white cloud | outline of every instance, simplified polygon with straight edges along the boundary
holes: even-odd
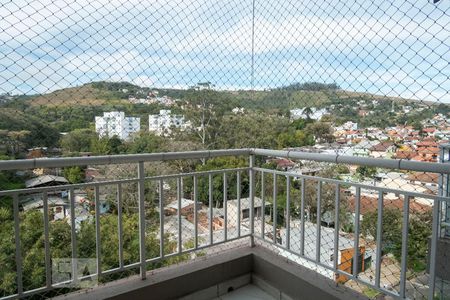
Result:
[[[152,0],[79,0],[69,2],[65,0],[29,0],[4,3],[0,12],[0,20],[4,25],[0,31],[0,92],[43,92],[92,80],[109,79],[126,80],[145,85],[176,86],[188,86],[202,80],[211,80],[221,87],[239,88],[249,86],[252,36],[251,2],[192,0],[188,1]],[[450,22],[450,9],[442,6],[438,10],[428,3],[420,3],[410,0],[392,4],[379,0],[372,1],[356,0],[350,4],[337,0],[330,0],[325,3],[282,1],[257,3],[255,26],[255,55],[256,85],[260,88],[284,85],[296,81],[335,81],[348,89],[422,97],[450,101],[449,91],[438,86],[449,86],[449,78],[442,75],[449,74],[448,54],[449,32],[447,26]]]

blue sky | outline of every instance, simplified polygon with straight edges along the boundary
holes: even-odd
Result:
[[[201,81],[211,81],[222,89],[251,89],[252,25],[252,1],[242,0],[219,1],[209,0],[170,1],[160,0],[68,0],[10,1],[0,0],[0,93],[42,93],[97,80],[127,81],[143,86],[184,88]],[[255,5],[255,75],[254,88],[261,89],[308,81],[335,82],[347,90],[450,103],[450,4],[445,0],[436,5],[424,0],[367,1],[357,0],[351,2],[338,0],[312,1],[268,1],[256,0]]]

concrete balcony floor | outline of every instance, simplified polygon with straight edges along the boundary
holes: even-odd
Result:
[[[214,298],[214,300],[275,300],[279,299],[275,297],[266,292],[256,285],[254,284],[251,284],[244,286],[234,291],[232,291],[226,294],[219,297]]]

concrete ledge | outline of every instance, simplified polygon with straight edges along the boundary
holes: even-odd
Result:
[[[142,280],[137,276],[133,276],[112,282],[90,289],[72,293],[58,297],[57,299],[131,299],[135,300],[142,299],[172,299],[181,297],[199,291],[240,276],[251,273],[253,260],[252,259],[251,248],[240,248],[228,251],[218,255],[207,257],[203,257],[193,261],[163,268],[148,272],[146,280]]]
[[[333,281],[317,273],[277,255],[263,247],[258,246],[253,248],[245,248],[231,249],[216,256],[204,257],[193,261],[156,270],[148,273],[147,280],[142,280],[137,276],[112,282],[90,289],[58,297],[58,299],[112,299],[116,300],[129,299],[137,300],[142,299],[174,299],[181,298],[185,300],[200,300],[213,299],[252,282],[278,299],[309,299],[313,300],[320,299],[369,299],[364,296],[348,288],[338,285]]]
[[[252,252],[253,256],[253,273],[255,277],[254,283],[264,290],[264,282],[271,286],[265,291],[272,295],[279,293],[279,299],[284,299],[288,298],[305,300],[306,299],[316,300],[321,299],[345,300],[352,299],[368,299],[367,297],[347,287],[337,284],[330,279],[305,267],[289,261],[285,258],[276,255],[263,247],[255,247]]]

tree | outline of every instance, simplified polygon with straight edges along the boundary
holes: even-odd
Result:
[[[73,166],[75,167],[70,167],[64,168],[63,172],[64,176],[71,184],[80,183],[84,181],[85,177],[84,169],[83,168],[78,166]]]
[[[188,96],[188,101],[184,104],[189,108],[187,111],[187,119],[191,121],[193,134],[198,138],[204,149],[210,148],[214,143],[217,126],[220,116],[215,108],[215,104],[218,98],[222,98],[219,93],[208,88],[209,89],[197,90],[191,90]]]
[[[45,263],[43,214],[38,210],[20,212],[20,224],[24,291],[45,286]],[[11,210],[0,208],[0,220],[3,224],[0,228],[0,279],[0,298],[16,293],[16,275],[14,233],[14,223]],[[105,214],[100,216],[101,236],[101,263],[104,270],[118,267],[118,250],[119,244],[118,237],[117,214]],[[122,218],[123,231],[122,242],[124,263],[128,265],[139,261],[139,237],[136,233],[139,225],[137,214],[131,214],[123,213]],[[49,239],[52,258],[64,258],[71,257],[71,228],[66,220],[57,220],[50,223]],[[89,218],[81,222],[76,234],[78,257],[87,258],[96,258],[95,218]],[[158,232],[158,226],[150,222],[146,227],[145,242],[146,252],[148,258],[158,257],[160,250]],[[185,254],[146,265],[148,270],[150,270],[190,259],[190,255]],[[171,234],[165,234],[164,239],[164,254],[174,253],[177,248],[177,243]],[[129,270],[122,273],[116,273],[110,276],[100,277],[99,282],[105,282],[136,274],[137,270]],[[188,246],[193,242],[186,240],[183,245]]]
[[[321,122],[316,122],[308,124],[305,130],[307,134],[310,134],[314,136],[316,141],[319,143],[321,143],[325,142],[330,143],[334,141],[335,139],[333,134],[333,130],[329,123]]]
[[[60,144],[64,152],[90,152],[91,148],[92,140],[97,138],[97,134],[93,131],[89,129],[75,129],[74,131],[70,132],[62,137]]]
[[[260,114],[246,114],[248,115],[238,116],[230,115],[223,118],[218,131],[217,139],[217,147],[225,149],[230,148],[243,148],[247,147],[266,148],[271,149],[277,147],[277,137],[288,129],[288,119],[283,117],[273,116],[267,116]]]
[[[309,180],[305,180],[305,207],[307,218],[307,220],[315,220],[317,215],[318,191],[319,186],[317,181]],[[320,204],[322,217],[326,212],[334,214],[335,208],[336,190],[336,186],[332,184],[326,183],[321,183],[321,206]],[[348,221],[347,215],[348,209],[347,200],[346,202],[347,197],[341,189],[340,194],[341,203],[339,212],[341,220],[341,228],[345,226]],[[331,178],[335,178],[339,175],[333,167],[321,170],[317,175],[318,177]]]
[[[377,170],[376,167],[363,166],[359,166],[356,170],[356,173],[362,178],[368,177],[371,178],[377,174]]]
[[[135,135],[131,141],[125,144],[127,154],[128,153],[147,153],[160,152],[164,148],[166,141],[165,139],[150,132],[142,131]]]
[[[124,147],[121,140],[116,136],[110,137],[112,138],[104,137],[98,138],[97,136],[91,139],[91,141],[90,148],[92,153],[99,155],[109,155],[118,154],[124,151]]]
[[[248,162],[246,159],[233,157],[225,157],[221,158],[208,159],[204,165],[198,165],[196,171],[200,172],[212,170],[227,169],[240,168],[248,166]],[[213,190],[213,199],[215,207],[223,207],[223,174],[213,176],[212,180]],[[208,176],[198,176],[198,200],[203,202],[204,204],[209,205],[209,180]],[[231,172],[227,174],[227,199],[237,199],[237,172]],[[248,197],[249,183],[248,172],[241,172],[241,197]],[[193,182],[191,178],[187,178],[184,183],[185,185],[185,192],[189,198],[193,195]]]
[[[31,133],[30,131],[26,130],[16,131],[0,130],[0,144],[4,144],[8,152],[11,156],[16,157],[22,152],[23,152],[27,144],[27,141]]]
[[[314,139],[312,135],[308,135],[305,131],[301,130],[289,130],[286,132],[282,132],[277,138],[277,142],[278,148],[295,147],[300,147],[314,144]]]
[[[400,210],[396,209],[388,208],[384,208],[383,212],[382,229],[383,227],[382,238],[382,245],[381,247],[382,253],[393,253],[396,257],[400,257],[401,247],[401,240],[402,214]],[[377,222],[378,210],[374,210],[366,213],[363,217],[363,221],[361,223],[361,234],[366,237],[369,236],[376,239],[377,233]]]

